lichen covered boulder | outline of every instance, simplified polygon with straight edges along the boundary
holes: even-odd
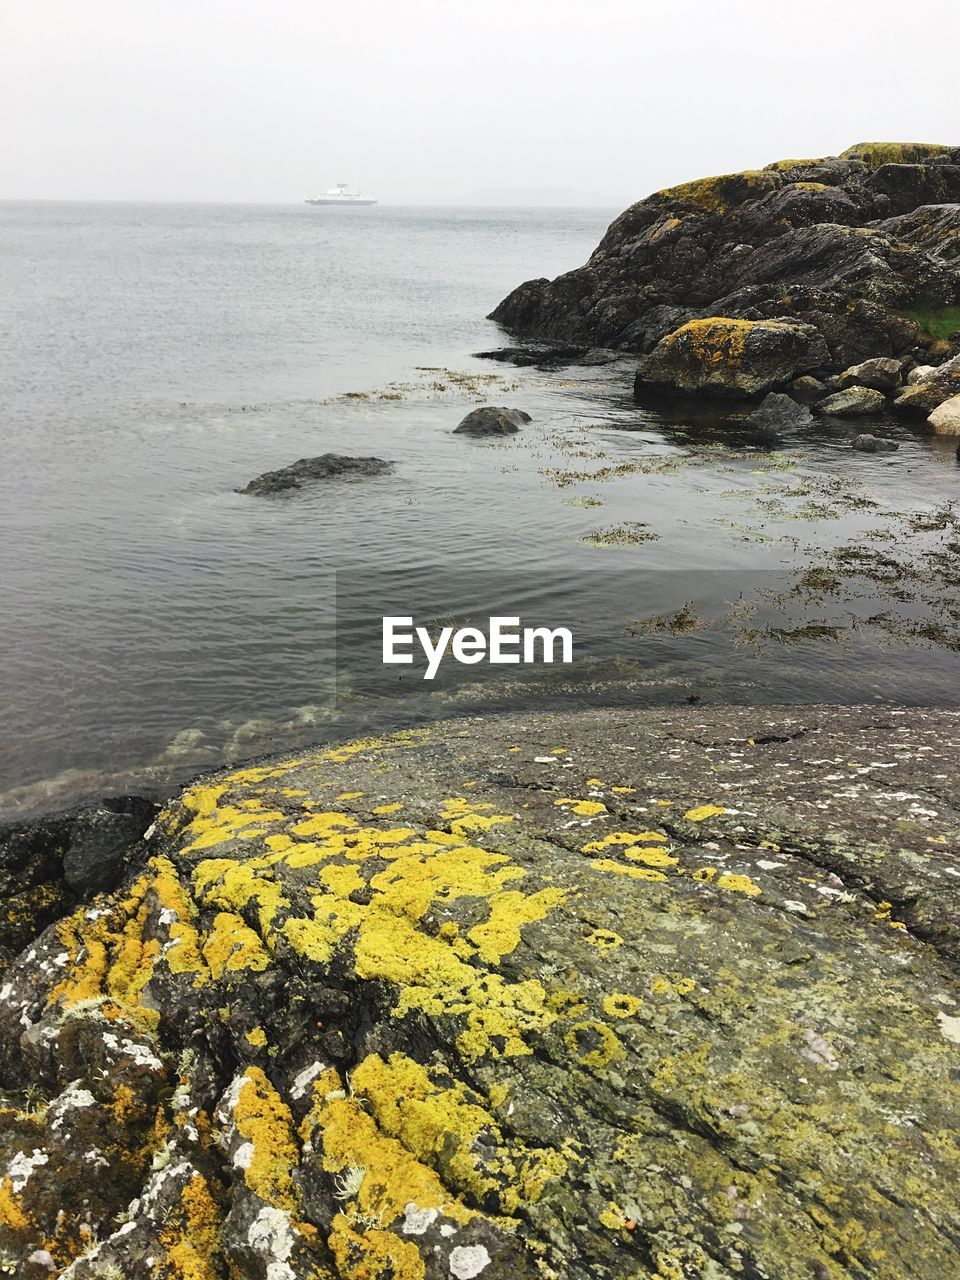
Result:
[[[192,786],[161,816],[146,866],[123,887],[50,926],[10,967],[0,995],[0,1239],[5,1275],[132,1280],[471,1280],[726,1280],[746,1276],[941,1280],[959,1269],[960,883],[954,873],[960,824],[956,777],[960,717],[946,712],[689,710],[678,713],[597,712],[463,722],[320,750],[213,777]]]
[[[816,405],[816,412],[823,415],[840,417],[859,416],[882,412],[887,402],[882,393],[864,386],[855,385],[829,395]]]
[[[825,362],[828,357],[822,338],[813,327],[782,320],[751,321],[724,317],[690,321],[664,338],[651,354],[641,359],[635,379],[635,394],[640,398],[651,392],[674,394],[706,393],[723,396],[758,396]]]

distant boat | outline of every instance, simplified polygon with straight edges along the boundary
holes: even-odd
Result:
[[[345,183],[338,183],[320,196],[306,198],[306,203],[314,205],[374,205],[378,201],[364,196],[359,190],[351,191]]]

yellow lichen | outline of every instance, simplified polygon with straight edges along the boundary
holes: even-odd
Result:
[[[727,812],[724,807],[713,804],[705,804],[692,808],[685,812],[683,816],[686,820],[694,822],[700,822],[714,816],[718,816]]]
[[[288,1211],[295,1210],[297,1203],[292,1176],[299,1160],[299,1151],[295,1138],[291,1113],[263,1071],[257,1067],[248,1067],[244,1074],[233,1115],[238,1133],[251,1144],[253,1149],[249,1164],[243,1172],[246,1185],[268,1203]]]

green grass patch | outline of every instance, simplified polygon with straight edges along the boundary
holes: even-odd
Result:
[[[960,306],[936,307],[917,306],[919,307],[904,310],[901,314],[907,319],[916,323],[924,333],[935,339],[944,339],[960,331]]]

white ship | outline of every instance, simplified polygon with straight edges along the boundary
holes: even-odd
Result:
[[[366,197],[359,190],[351,191],[345,183],[339,183],[327,190],[323,195],[306,198],[306,203],[314,205],[373,205],[378,202],[374,199]]]

